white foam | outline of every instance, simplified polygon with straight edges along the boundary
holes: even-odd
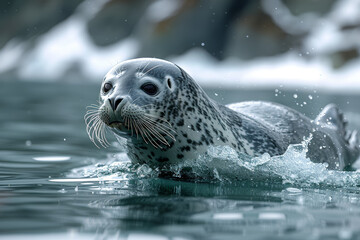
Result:
[[[123,155],[119,163],[116,158],[108,159],[110,163],[99,167],[89,166],[74,171],[69,179],[54,179],[49,181],[63,182],[111,181],[127,181],[133,179],[145,179],[158,178],[164,172],[175,178],[206,182],[219,182],[229,184],[249,183],[288,184],[292,184],[285,190],[290,194],[297,195],[302,193],[301,187],[317,186],[346,187],[352,187],[360,184],[360,172],[355,172],[328,170],[326,163],[315,163],[306,157],[307,149],[307,145],[310,140],[305,140],[303,143],[289,146],[287,150],[283,155],[271,157],[267,154],[254,158],[239,154],[229,147],[210,147],[208,151],[194,160],[189,160],[161,169],[154,169],[145,164],[131,164],[130,160],[124,161]],[[83,179],[76,180],[76,175]]]

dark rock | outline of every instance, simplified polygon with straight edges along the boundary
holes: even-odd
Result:
[[[246,1],[224,0],[220,1],[216,0],[184,0],[174,14],[158,22],[154,21],[147,15],[143,18],[141,23],[138,28],[135,35],[141,42],[139,56],[144,56],[165,58],[171,55],[176,55],[181,54],[194,47],[204,47],[210,54],[219,59],[224,58],[224,46],[229,28],[234,17],[238,15],[252,1]]]
[[[271,56],[282,53],[287,52],[292,45],[296,42],[296,38],[286,33],[278,26],[274,22],[271,17],[264,13],[259,7],[255,4],[248,7],[245,12],[238,15],[235,20],[230,26],[230,30],[227,41],[225,45],[226,47],[225,52],[226,56],[231,56],[243,59],[250,59],[263,56]]]
[[[334,68],[340,68],[350,61],[359,57],[359,54],[358,49],[357,49],[354,48],[346,50],[338,51],[332,54],[330,59],[331,59],[333,67]]]
[[[83,0],[61,1],[63,0],[34,0],[30,1],[16,0],[12,1],[0,1],[0,7],[1,11],[0,18],[0,27],[1,31],[0,40],[0,48],[4,46],[9,40],[14,38],[22,40],[33,38],[45,33],[57,24],[73,14],[75,9]]]
[[[103,46],[113,44],[129,36],[144,14],[145,10],[152,1],[134,0],[112,0],[107,3],[104,6],[88,24],[88,31],[93,41],[96,45]]]

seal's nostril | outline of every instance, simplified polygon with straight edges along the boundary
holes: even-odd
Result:
[[[108,99],[111,107],[113,111],[115,110],[114,101],[114,99],[110,98]]]
[[[109,100],[112,110],[115,111],[120,103],[122,102],[123,98],[121,97],[116,97],[115,99],[111,98],[109,98]]]
[[[116,97],[115,102],[114,109],[116,110],[118,106],[121,102],[121,101],[124,99],[120,97]]]

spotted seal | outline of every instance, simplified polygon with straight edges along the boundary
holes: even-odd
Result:
[[[309,145],[308,155],[313,162],[328,162],[328,169],[342,169],[352,164],[359,155],[359,143],[356,132],[346,132],[343,116],[335,105],[327,105],[315,120],[311,120],[295,110],[275,103],[263,102],[243,102],[225,106],[217,103],[208,97],[199,85],[180,67],[170,62],[152,58],[141,58],[122,62],[111,69],[106,75],[101,86],[99,105],[95,105],[88,112],[86,116],[87,128],[91,140],[102,145],[107,145],[105,130],[109,128],[119,137],[125,138],[129,157],[134,163],[145,163],[151,166],[161,166],[195,158],[200,154],[204,153],[210,145],[224,145],[229,146],[240,153],[252,156],[258,156],[268,152],[271,156],[283,154],[290,144],[300,143],[304,138],[311,135],[312,139]]]

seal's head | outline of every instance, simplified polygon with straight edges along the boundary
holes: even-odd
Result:
[[[105,137],[105,130],[110,128],[116,135],[127,139],[128,155],[134,162],[153,163],[168,163],[192,157],[191,153],[202,151],[218,137],[211,136],[212,130],[217,131],[219,126],[215,124],[218,120],[212,102],[188,74],[175,64],[163,60],[150,58],[141,58],[123,62],[112,68],[106,75],[101,85],[99,105],[89,110],[86,116],[87,130],[91,140],[104,146],[108,144]]]
[[[182,74],[179,68],[175,65],[164,60],[143,58],[126,61],[119,64],[112,68],[105,76],[100,91],[100,106],[98,112],[99,119],[118,135],[127,138],[135,137],[140,138],[147,143],[152,145],[156,148],[162,148],[169,145],[169,138],[175,140],[173,130],[171,124],[164,118],[166,114],[163,109],[159,108],[160,103],[171,100],[176,95],[177,85],[177,80]],[[95,131],[92,135],[92,140],[97,140],[104,145],[106,141],[103,134]],[[102,123],[98,122],[99,126]]]

